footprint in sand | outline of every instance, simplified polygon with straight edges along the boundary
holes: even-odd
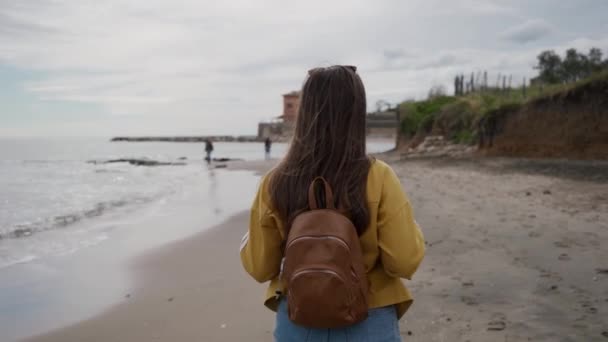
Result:
[[[608,268],[596,268],[595,270],[597,274],[607,274],[608,276]]]
[[[569,248],[570,246],[570,244],[568,242],[564,241],[557,241],[553,243],[556,247],[561,248]]]
[[[492,321],[488,323],[488,327],[487,330],[492,331],[501,331],[505,329],[506,327],[506,323],[503,321]]]
[[[582,300],[581,305],[585,310],[588,313],[592,314],[596,314],[597,312],[597,308],[593,307],[591,302],[589,301],[583,301]]]
[[[491,320],[488,324],[487,330],[492,331],[501,331],[505,329],[506,327],[506,317],[503,313],[497,313],[492,316]]]
[[[478,303],[475,298],[467,296],[461,296],[461,301],[467,305],[471,306],[475,306],[479,304]]]

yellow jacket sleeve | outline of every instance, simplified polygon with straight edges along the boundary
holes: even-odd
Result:
[[[266,181],[265,176],[254,200],[250,213],[249,229],[241,241],[240,254],[242,264],[245,270],[256,280],[261,283],[271,280],[279,274],[282,257],[281,245],[283,239],[280,233],[276,217],[267,204],[268,203]]]
[[[423,236],[413,216],[413,212],[408,198],[403,191],[399,179],[391,168],[387,167],[385,171],[378,211],[378,240],[382,264],[386,273],[392,276],[410,279],[421,262],[425,251]]]

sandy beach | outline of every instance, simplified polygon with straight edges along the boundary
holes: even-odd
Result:
[[[541,161],[505,159],[460,160],[428,159],[402,161],[395,155],[380,156],[393,166],[410,198],[427,242],[427,256],[412,281],[407,283],[415,298],[414,304],[400,323],[404,341],[599,341],[608,339],[608,171],[608,163]],[[272,341],[274,315],[262,306],[264,285],[257,284],[242,271],[238,254],[238,244],[247,227],[248,213],[243,212],[209,230],[151,251],[137,258],[130,267],[136,285],[133,291],[125,293],[121,303],[90,319],[26,340],[37,341]],[[230,168],[265,171],[272,167],[272,162],[233,163]]]

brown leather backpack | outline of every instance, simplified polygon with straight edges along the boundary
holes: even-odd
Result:
[[[286,241],[282,279],[287,291],[288,310],[290,319],[296,324],[313,328],[336,328],[348,326],[359,322],[367,318],[368,310],[368,284],[358,234],[352,222],[335,208],[331,188],[325,179],[318,177],[313,180],[310,186],[308,195],[310,210],[297,215],[294,219]],[[320,210],[315,197],[315,186],[317,181],[322,181],[324,185],[326,208]]]

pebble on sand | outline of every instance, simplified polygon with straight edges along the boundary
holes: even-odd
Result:
[[[503,321],[492,321],[488,323],[488,327],[487,330],[492,331],[501,331],[505,329],[506,327],[506,323]]]

